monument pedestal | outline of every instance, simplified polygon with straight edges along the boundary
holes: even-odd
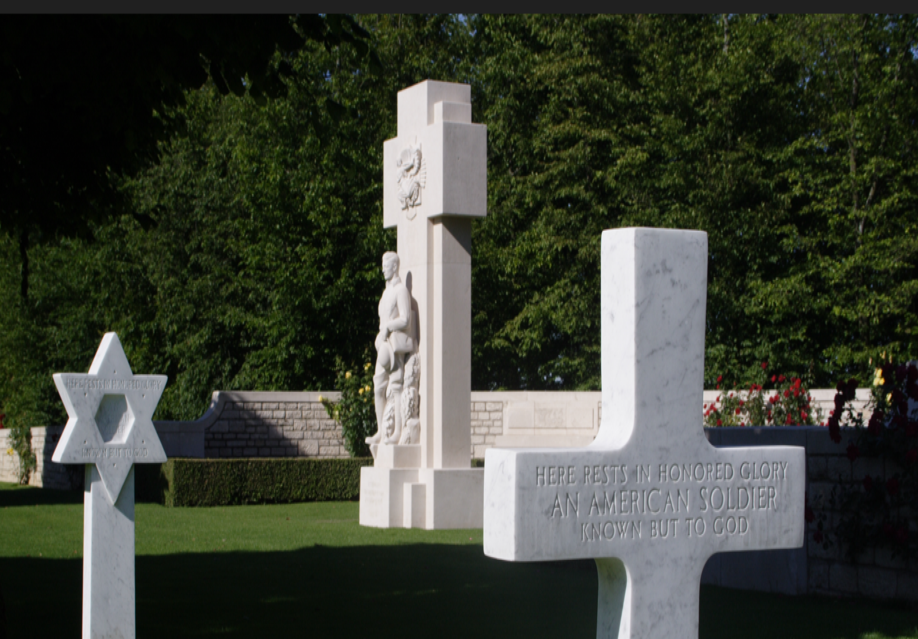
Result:
[[[359,524],[365,526],[385,528],[395,527],[431,529],[480,528],[483,523],[483,490],[484,470],[468,468],[443,469],[419,468],[416,460],[420,459],[421,447],[417,445],[379,446],[375,467],[361,468]]]

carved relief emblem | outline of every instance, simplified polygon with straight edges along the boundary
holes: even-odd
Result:
[[[426,184],[426,162],[423,156],[420,145],[416,146],[410,145],[401,152],[397,165],[398,196],[402,210],[406,210],[408,219],[414,219],[417,212],[413,209],[421,204],[421,193]]]

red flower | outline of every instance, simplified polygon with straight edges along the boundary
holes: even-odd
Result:
[[[770,420],[772,419],[772,413],[769,409],[769,411],[767,411],[767,419]]]
[[[767,361],[761,364],[762,369],[765,370],[767,369],[768,363]]]
[[[859,449],[853,442],[848,445],[846,452],[847,456],[851,462],[855,461],[859,455]]]
[[[790,415],[788,414],[786,418],[786,420],[785,424],[787,425],[791,425],[792,423],[792,419]]]
[[[786,388],[783,394],[785,398],[789,398],[790,394],[790,390]]]
[[[817,530],[814,534],[813,538],[816,543],[822,543],[823,539],[823,535],[822,532]]]
[[[894,496],[898,494],[899,490],[899,482],[897,477],[892,477],[887,481],[886,486],[887,491],[890,496]]]
[[[716,423],[717,426],[722,426],[722,420],[718,419]]]
[[[873,487],[873,480],[870,475],[866,475],[863,479],[863,486],[866,492],[870,492]]]
[[[801,386],[801,379],[799,378],[795,378],[794,381],[794,385],[793,383],[794,388],[799,389]]]
[[[716,384],[715,389],[718,389],[719,391],[719,384],[720,383]]]
[[[783,382],[785,381],[785,377],[784,375],[780,375],[778,379],[779,382]]]
[[[776,380],[776,375],[772,375],[771,380],[771,381],[773,384]]]
[[[740,400],[739,402],[739,406],[743,406],[745,402],[743,401],[745,400]]]
[[[716,381],[719,382],[717,383],[722,382],[723,377],[721,376],[723,375],[719,375]]]
[[[801,419],[805,421],[806,420],[808,416],[806,412],[802,410],[800,411]]]
[[[740,408],[736,408],[735,410],[735,414],[738,415],[741,413],[741,409]]]
[[[793,395],[795,398],[800,396],[800,391],[797,389],[794,389],[793,391]]]

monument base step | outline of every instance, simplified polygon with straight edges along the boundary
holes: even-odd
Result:
[[[359,524],[366,526],[384,528],[402,527],[406,528],[443,529],[481,528],[483,524],[483,469],[440,469],[363,467],[361,471]]]
[[[420,467],[421,459],[421,445],[388,445],[384,444],[378,446],[376,453],[374,466],[378,468],[416,469]]]

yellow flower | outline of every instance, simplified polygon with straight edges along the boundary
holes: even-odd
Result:
[[[7,455],[12,456],[14,455],[14,449],[10,447],[6,450]]]
[[[364,369],[365,370],[369,370],[371,366],[371,362],[370,364],[369,362],[365,364]]]
[[[370,392],[371,390],[371,386],[369,385],[368,384],[365,388],[366,392]]]
[[[892,393],[889,393],[887,396],[887,401],[891,403],[892,399]]]
[[[364,392],[364,388],[361,387],[358,392],[358,394],[363,394]]]
[[[320,393],[320,395],[318,395],[318,400],[320,403],[323,402],[323,397]]]
[[[882,372],[882,368],[877,368],[875,371],[875,378],[873,382],[874,386],[884,385],[885,383]]]
[[[351,372],[349,371],[348,370],[345,374],[345,379],[350,379],[351,375]]]

